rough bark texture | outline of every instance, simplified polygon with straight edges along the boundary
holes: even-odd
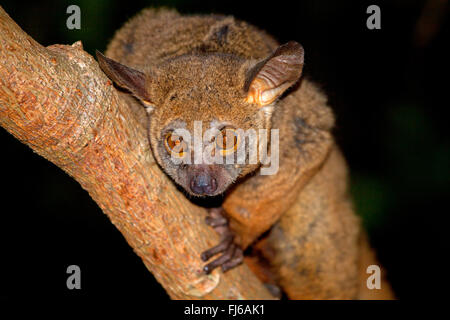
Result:
[[[133,249],[142,259],[148,269],[174,299],[271,299],[269,293],[245,265],[223,274],[218,269],[208,276],[200,274],[203,264],[200,259],[200,253],[218,242],[218,236],[204,224],[205,210],[189,202],[158,167],[151,154],[145,131],[136,121],[128,107],[119,97],[112,84],[100,70],[96,61],[83,50],[80,41],[72,45],[53,45],[46,48],[37,43],[20,29],[0,7],[0,125],[22,142],[66,172],[80,183],[120,231]]]

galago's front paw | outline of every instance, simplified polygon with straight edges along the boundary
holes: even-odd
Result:
[[[220,240],[219,244],[205,251],[201,255],[201,259],[206,262],[208,260],[219,253],[223,253],[222,255],[208,264],[202,270],[207,274],[211,273],[216,268],[220,266],[223,272],[225,272],[242,263],[243,261],[243,252],[241,248],[234,243],[234,236],[228,225],[228,221],[225,216],[223,208],[213,208],[208,210],[208,215],[205,220],[206,224],[214,228],[220,236]]]

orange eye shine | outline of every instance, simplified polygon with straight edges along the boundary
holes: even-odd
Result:
[[[216,144],[218,148],[223,155],[225,155],[231,152],[235,152],[237,149],[239,142],[239,137],[237,133],[234,129],[230,128],[226,128],[222,129],[220,134],[216,140]]]
[[[176,155],[180,157],[182,157],[187,150],[188,148],[187,144],[183,139],[183,137],[177,135],[172,133],[173,132],[170,132],[166,134],[165,143],[165,147],[167,151],[171,154]]]

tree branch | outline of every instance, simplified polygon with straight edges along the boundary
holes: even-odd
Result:
[[[0,125],[22,142],[72,176],[87,191],[122,234],[133,249],[142,259],[148,269],[174,299],[271,299],[269,293],[245,265],[223,274],[219,269],[208,276],[199,273],[204,263],[199,259],[201,251],[219,242],[216,233],[204,224],[205,210],[189,202],[158,167],[151,153],[144,128],[138,124],[127,105],[120,99],[112,84],[100,70],[96,61],[83,50],[80,41],[71,46],[57,45],[42,47],[20,29],[0,6]]]

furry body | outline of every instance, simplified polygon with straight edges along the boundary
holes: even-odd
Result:
[[[237,169],[227,169],[217,175],[233,184],[224,184],[225,197],[223,207],[230,218],[231,229],[236,233],[238,244],[243,248],[253,245],[269,262],[273,277],[291,299],[331,299],[392,298],[388,283],[382,282],[382,290],[368,290],[365,285],[368,275],[364,272],[369,264],[377,264],[371,252],[347,194],[347,171],[345,162],[330,133],[334,124],[334,118],[325,96],[312,82],[302,79],[263,113],[258,105],[242,103],[246,94],[242,89],[248,75],[245,71],[273,53],[279,45],[272,37],[252,26],[229,17],[216,15],[202,16],[182,16],[174,11],[146,9],[132,19],[116,33],[107,50],[106,56],[148,75],[148,95],[152,106],[148,124],[141,104],[127,93],[122,94],[145,126],[149,125],[149,135],[154,155],[165,171],[179,184],[185,184],[186,177],[169,164],[160,142],[161,132],[173,125],[173,119],[182,119],[182,125],[190,129],[193,121],[199,118],[208,123],[216,121],[237,123],[240,128],[279,128],[280,145],[279,170],[275,175],[258,175],[259,166],[248,166]],[[266,236],[261,240],[261,235],[267,231]]]

